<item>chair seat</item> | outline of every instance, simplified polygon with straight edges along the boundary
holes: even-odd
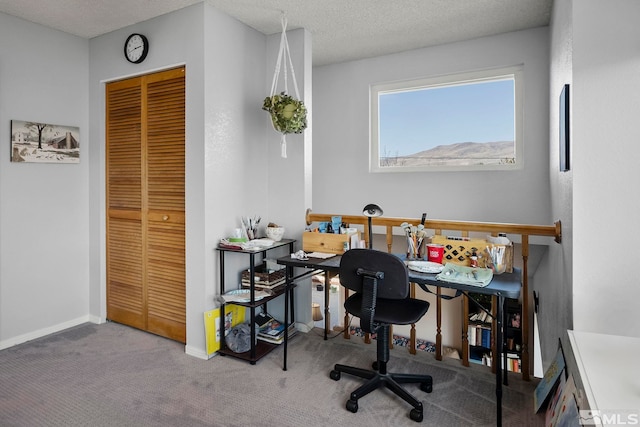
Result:
[[[378,298],[376,304],[374,321],[381,323],[406,325],[415,323],[425,315],[429,308],[430,304],[426,301],[411,298],[403,299],[382,299]],[[358,293],[352,295],[345,301],[344,306],[346,311],[357,317],[362,317],[361,309],[362,305],[362,294]]]

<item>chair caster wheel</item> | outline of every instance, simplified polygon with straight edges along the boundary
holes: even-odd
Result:
[[[375,360],[372,364],[372,369],[376,371],[380,370],[379,369],[377,360],[376,362]]]
[[[425,392],[427,393],[431,393],[432,391],[432,383],[430,382],[424,382],[420,384],[420,389]]]
[[[410,412],[410,419],[416,422],[422,422],[423,420],[423,412],[424,411],[413,408]]]
[[[330,378],[336,381],[340,380],[341,376],[341,374],[339,371],[333,370],[331,371],[330,372]]]
[[[358,405],[357,401],[353,400],[348,400],[346,403],[346,409],[353,413],[356,413],[358,410]]]

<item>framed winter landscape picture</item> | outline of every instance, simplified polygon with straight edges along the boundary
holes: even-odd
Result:
[[[80,140],[78,127],[49,124],[35,122],[11,120],[11,162],[58,163],[79,163],[80,157]]]

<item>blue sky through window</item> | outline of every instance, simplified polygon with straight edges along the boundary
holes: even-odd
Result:
[[[515,123],[514,114],[515,108],[514,79],[502,79],[462,84],[383,93],[379,94],[379,144],[380,156],[407,156],[442,145],[467,142],[478,142],[515,141]]]

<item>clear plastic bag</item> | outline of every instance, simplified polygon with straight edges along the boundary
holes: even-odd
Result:
[[[227,347],[234,352],[238,353],[242,353],[250,350],[251,346],[251,329],[247,323],[242,323],[232,328],[228,334],[225,339]]]

